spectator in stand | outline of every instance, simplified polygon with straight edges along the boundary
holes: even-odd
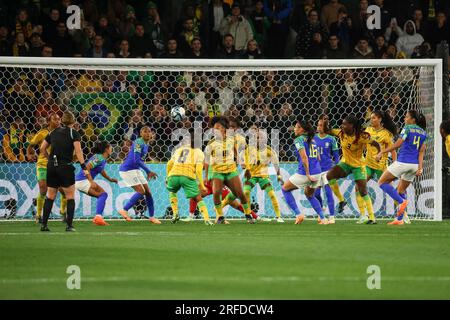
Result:
[[[202,43],[200,38],[195,38],[192,40],[191,47],[191,51],[188,57],[192,59],[196,59],[207,58],[207,56],[204,52],[202,48]]]
[[[15,33],[16,35],[20,33],[24,34],[25,41],[28,41],[32,33],[32,24],[29,20],[29,16],[27,10],[23,9],[18,12],[18,14],[16,19],[15,28]]]
[[[120,37],[120,36],[117,30],[113,26],[109,24],[108,18],[105,16],[101,16],[97,23],[96,21],[95,27],[95,31],[96,35],[101,35],[104,41],[104,47],[107,51],[111,50],[114,46],[115,43],[119,41]]]
[[[401,98],[399,93],[395,92],[391,96],[388,102],[388,106],[387,110],[389,114],[394,121],[395,124],[400,127],[402,126],[404,122],[403,120],[406,113],[403,102],[402,104],[401,102]]]
[[[53,57],[53,48],[47,45],[44,45],[42,48],[41,56],[44,57]]]
[[[403,31],[402,30],[398,25],[396,17],[392,18],[390,23],[385,32],[385,37],[386,41],[390,44],[395,44],[397,41],[399,37],[403,35]]]
[[[429,41],[433,49],[434,50],[435,50],[437,45],[442,41],[447,41],[447,43],[450,43],[450,28],[448,23],[446,14],[443,12],[438,12],[436,17],[436,21],[432,24],[430,28]]]
[[[286,102],[281,105],[277,111],[270,126],[271,128],[275,128],[279,130],[279,141],[280,151],[279,155],[281,160],[288,161],[295,160],[295,148],[292,134],[294,126],[294,116],[292,106],[289,102]]]
[[[414,48],[420,45],[424,42],[424,38],[420,34],[416,33],[415,25],[412,20],[408,20],[404,26],[404,32],[398,39],[396,43],[397,48],[399,52],[404,52],[407,58],[410,58],[414,50]]]
[[[158,10],[157,6],[153,1],[149,1],[147,5],[147,18],[143,21],[145,32],[152,40],[157,50],[157,54],[159,55],[163,53],[165,46],[165,34]]]
[[[384,59],[394,59],[398,58],[397,47],[395,45],[391,44],[389,45],[388,45],[385,52],[382,57]]]
[[[319,4],[320,0],[305,0],[303,1],[296,1],[293,11],[290,25],[292,29],[297,31],[303,24],[307,22],[309,14],[309,11],[314,10],[318,12],[320,12]]]
[[[383,35],[380,35],[376,37],[375,45],[373,49],[374,55],[376,59],[382,59],[387,49],[387,45],[385,39]]]
[[[191,45],[194,38],[198,38],[199,34],[194,32],[194,23],[192,18],[186,18],[183,23],[183,28],[180,34],[179,35],[178,40],[177,42],[182,53],[186,56],[190,54],[191,49]]]
[[[220,43],[222,37],[220,33],[220,29],[221,23],[224,17],[228,16],[231,12],[230,5],[226,3],[222,0],[213,0],[209,5],[209,25],[208,30],[211,30],[210,35],[210,40],[209,55],[214,56],[219,48]]]
[[[57,104],[63,108],[64,110],[70,106],[70,102],[75,95],[79,93],[77,90],[77,80],[75,75],[71,72],[69,72],[64,79],[64,84],[63,89],[59,92],[57,100]],[[75,110],[69,110],[73,112]]]
[[[17,32],[15,41],[12,46],[12,52],[13,56],[22,56],[22,57],[30,55],[29,54],[29,47],[28,43],[26,43],[23,33],[18,33]]]
[[[47,118],[51,113],[58,114],[61,118],[63,114],[63,113],[59,106],[56,103],[53,96],[53,92],[51,88],[44,90],[34,113],[35,120],[36,119],[38,119],[42,117]]]
[[[381,17],[381,28],[379,29],[374,30],[375,37],[384,34],[385,29],[388,27],[391,20],[391,15],[388,9],[384,4],[385,0],[374,0],[373,4],[377,5],[380,9]]]
[[[47,42],[52,48],[54,48],[53,52],[53,56],[58,57],[69,57],[73,56],[74,52],[74,44],[71,38],[67,32],[66,23],[62,21],[57,23],[57,31],[56,35]]]
[[[292,11],[292,0],[264,0],[264,12],[271,22],[270,27],[268,33],[268,41],[270,45],[267,49],[266,53],[268,57],[273,58],[283,58],[289,32],[289,17]]]
[[[27,81],[29,80],[24,80],[23,75],[16,75],[15,78],[16,78],[15,82],[12,86],[4,95],[4,109],[7,113],[8,118],[7,116],[6,120],[11,123],[16,117],[20,117],[24,120],[28,130],[32,130],[33,125],[34,121],[33,117],[34,107],[34,94],[29,89]]]
[[[33,33],[30,38],[30,45],[29,52],[29,56],[36,57],[37,57],[41,56],[42,52],[42,49],[44,45],[44,41],[43,43],[41,36],[37,33]]]
[[[230,34],[226,34],[223,38],[223,43],[221,47],[216,54],[215,57],[219,59],[235,59],[239,57],[238,52],[235,50],[234,45],[234,37]]]
[[[88,24],[85,24],[85,25],[82,29],[78,30],[72,30],[71,33],[72,39],[74,43],[75,47],[74,52],[78,54],[87,52],[93,45],[95,40],[95,31],[94,27]]]
[[[375,58],[373,51],[370,45],[369,44],[368,39],[364,37],[363,37],[358,40],[358,41],[357,45],[355,47],[353,52],[351,56],[352,59],[371,59]]]
[[[201,21],[200,19],[201,15],[201,11],[197,12],[197,5],[192,1],[185,1],[184,5],[183,3],[183,8],[180,16],[181,16],[175,28],[175,33],[180,34],[182,31],[185,21],[189,19],[192,20],[192,30],[193,34],[197,37],[200,37],[201,25]]]
[[[85,21],[87,21],[92,24],[96,23],[101,17],[100,18],[99,11],[100,11],[95,0],[83,0],[82,3],[83,13]]]
[[[321,33],[317,32],[313,34],[313,36],[312,43],[309,51],[309,55],[305,58],[314,59],[322,59],[326,57],[326,49],[324,44],[323,43]]]
[[[125,19],[120,21],[119,27],[119,31],[122,38],[129,38],[135,35],[135,27],[136,19],[135,10],[131,5],[127,5],[126,8],[126,12]]]
[[[263,57],[263,55],[260,49],[256,40],[253,39],[248,42],[246,51],[242,54],[241,58],[244,59],[262,59]]]
[[[4,157],[7,162],[25,162],[26,146],[26,126],[21,117],[15,117],[13,122],[10,123],[9,128],[3,138],[2,144]]]
[[[342,49],[346,52],[348,52],[351,45],[353,43],[351,39],[355,37],[355,34],[351,18],[348,15],[346,9],[342,7],[338,11],[338,20],[330,25],[330,34],[336,34],[339,39],[340,44]]]
[[[412,18],[413,21],[415,25],[417,33],[422,35],[424,38],[428,36],[428,25],[427,21],[424,20],[424,18],[422,10],[418,8],[417,7],[414,11]]]
[[[221,108],[220,110],[221,114],[225,114],[229,109],[233,103],[234,94],[232,89],[229,86],[227,80],[224,76],[220,75],[216,78],[217,84],[217,89],[219,104]]]
[[[328,40],[328,47],[325,52],[325,58],[330,59],[343,59],[347,58],[346,50],[345,52],[340,46],[340,40],[337,35],[331,34]]]
[[[323,39],[327,39],[327,31],[325,26],[320,23],[318,13],[316,10],[310,10],[308,17],[308,21],[303,25],[300,28],[297,33],[296,46],[296,51],[295,56],[304,58],[310,56],[311,56],[310,50],[313,42],[313,37],[314,33],[320,33]]]
[[[266,50],[267,44],[268,32],[271,24],[268,18],[264,12],[264,0],[259,0],[255,2],[254,9],[252,13],[249,18],[249,21],[252,27],[254,38],[257,42],[259,46],[262,50]]]
[[[363,35],[367,35],[368,31],[367,26],[367,20],[369,16],[368,12],[367,12],[369,4],[369,0],[360,0],[358,10],[354,12],[351,16],[352,25],[356,34],[356,39],[362,36]],[[350,43],[350,46],[353,46],[355,44],[355,40]]]
[[[322,23],[328,30],[332,23],[337,22],[339,9],[343,8],[346,9],[344,5],[340,3],[339,4],[339,0],[330,0],[330,2],[322,8],[321,13],[321,21]]]
[[[233,3],[232,7],[231,14],[223,19],[221,23],[220,32],[222,36],[228,34],[232,34],[234,38],[235,46],[236,51],[240,54],[246,47],[248,41],[253,38],[253,32],[250,24],[246,18],[241,15],[241,9],[239,3]]]
[[[9,32],[7,27],[5,26],[0,26],[0,56],[9,56],[12,54],[11,45],[9,37]]]
[[[128,40],[124,39],[120,42],[119,51],[117,54],[117,57],[120,58],[134,58],[129,50],[129,44]]]
[[[130,38],[129,43],[130,47],[131,55],[135,57],[144,57],[148,54],[150,54],[152,58],[157,56],[157,50],[152,41],[145,33],[144,25],[138,22],[135,27],[135,35]]]
[[[107,50],[104,47],[104,40],[102,36],[100,35],[96,35],[94,39],[94,44],[91,49],[89,49],[85,55],[86,57],[93,58],[105,58],[107,54]]]
[[[60,20],[60,13],[58,9],[57,8],[54,8],[50,9],[49,15],[45,20],[43,26],[43,39],[45,43],[51,42],[56,36],[57,34],[57,27],[58,23]]]
[[[182,54],[178,49],[178,44],[176,39],[174,38],[169,38],[167,42],[167,47],[166,49],[160,57],[163,58],[175,59],[184,57],[183,56]]]

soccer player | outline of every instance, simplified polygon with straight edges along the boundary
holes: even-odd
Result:
[[[103,218],[103,213],[108,195],[103,188],[94,182],[92,184],[82,170],[75,176],[75,188],[79,191],[97,199],[96,214],[93,220],[93,223],[99,226],[105,226],[109,225]],[[86,167],[90,174],[93,181],[98,174],[101,174],[104,178],[113,183],[118,183],[118,180],[109,176],[104,169],[105,169],[106,163],[112,152],[112,147],[107,141],[97,142],[94,150],[95,154],[88,160]]]
[[[46,195],[47,191],[47,184],[46,180],[47,174],[47,167],[48,159],[40,152],[37,158],[36,169],[37,181],[38,179],[39,192],[37,198],[37,209],[36,222],[42,223],[42,213]],[[27,150],[27,157],[29,161],[36,161],[36,154],[34,149],[35,145],[39,147],[44,140],[47,135],[55,129],[59,127],[61,122],[60,117],[56,114],[51,114],[48,118],[48,124],[47,128],[42,129],[35,134],[29,143]],[[67,206],[67,200],[63,192],[61,192],[61,204],[60,213],[65,219],[65,215]],[[46,153],[50,153],[50,146],[49,148]]]
[[[283,184],[282,191],[287,204],[296,215],[295,224],[302,224],[305,215],[301,213],[292,194],[292,191],[303,188],[306,196],[311,205],[320,218],[318,223],[323,226],[329,222],[324,218],[322,208],[319,201],[315,196],[315,189],[324,184],[324,175],[321,174],[321,169],[319,159],[319,151],[315,143],[314,138],[316,130],[308,121],[299,117],[295,125],[294,130],[296,138],[294,142],[297,152],[297,156],[299,163],[297,172],[289,178],[290,179]]]
[[[336,138],[330,134],[330,130],[328,124],[328,120],[326,116],[320,116],[317,127],[317,133],[314,138],[315,143],[318,149],[320,158],[320,166],[323,174],[326,174],[334,165],[334,164],[339,162],[340,156]],[[330,224],[335,224],[335,207],[333,195],[333,191],[330,185],[334,185],[341,199],[339,203],[338,211],[342,213],[343,207],[347,204],[342,195],[339,189],[339,184],[335,179],[324,185],[324,187],[330,216],[328,220]],[[321,187],[320,187],[314,192],[322,207]]]
[[[370,125],[364,130],[370,134],[371,138],[379,143],[381,148],[385,149],[393,145],[393,140],[397,133],[397,127],[387,112],[386,112],[376,110],[371,113],[370,120]],[[378,181],[386,168],[388,163],[388,154],[385,154],[379,162],[376,158],[378,151],[375,147],[368,145],[366,150],[366,154],[365,158],[366,162],[366,168],[367,182],[371,179]],[[365,203],[362,199],[356,185],[356,192],[357,202],[360,212],[365,212]],[[365,215],[357,222],[362,223],[367,223],[369,218]],[[396,151],[394,149],[391,153],[392,160],[395,161],[397,157]]]
[[[396,219],[388,224],[391,225],[404,225],[403,214],[407,207],[408,203],[406,195],[406,189],[414,179],[415,176],[420,177],[423,172],[423,160],[426,147],[425,141],[427,137],[426,128],[426,120],[424,115],[415,110],[409,110],[405,117],[405,125],[401,132],[398,140],[391,146],[380,151],[376,157],[377,160],[381,160],[384,154],[400,148],[398,155],[397,160],[388,167],[384,172],[379,181],[380,188],[399,204]],[[399,178],[400,180],[397,190],[390,183]]]
[[[223,215],[221,199],[222,191],[225,184],[231,192],[239,198],[242,204],[246,218],[249,223],[254,223],[251,213],[250,205],[245,196],[243,190],[241,180],[238,173],[235,158],[237,154],[237,145],[236,140],[232,132],[226,132],[229,128],[229,123],[228,118],[221,116],[214,116],[211,121],[211,126],[213,129],[215,137],[208,145],[205,151],[205,161],[211,168],[211,180],[213,188],[213,193],[216,216],[216,223],[225,225],[226,221]]]
[[[203,169],[204,153],[199,149],[194,147],[194,133],[192,129],[189,139],[185,139],[182,145],[177,149],[176,149],[167,165],[167,179],[166,183],[171,206],[173,213],[172,223],[176,223],[179,219],[178,208],[178,202],[177,193],[182,187],[188,199],[195,199],[199,209],[203,216],[206,225],[213,225],[209,218],[208,210],[198,189],[205,190],[206,188],[203,181]],[[197,185],[196,177],[198,181]]]
[[[440,133],[445,143],[446,151],[448,156],[450,157],[450,120],[445,120],[447,121],[443,121],[440,125]]]
[[[253,127],[254,132],[257,136],[256,143],[249,144],[245,153],[245,169],[244,192],[248,201],[250,201],[250,195],[253,188],[258,184],[262,190],[266,191],[271,201],[276,217],[276,221],[279,223],[285,223],[281,216],[279,203],[274,191],[269,177],[268,167],[271,162],[274,166],[277,174],[278,181],[283,184],[280,171],[278,155],[267,145],[267,137],[264,131],[260,130],[257,128]]]
[[[119,210],[119,214],[127,221],[131,221],[128,212],[137,202],[145,196],[147,206],[150,218],[149,221],[154,224],[161,224],[160,220],[154,217],[154,202],[147,180],[156,179],[157,174],[151,171],[145,164],[144,160],[148,152],[148,143],[150,142],[152,133],[148,126],[143,126],[140,131],[140,138],[136,139],[133,143],[126,158],[119,168],[119,174],[127,186],[133,188],[136,192],[125,205],[122,210]],[[147,175],[147,179],[144,175],[140,169],[144,170]]]
[[[364,131],[361,120],[352,115],[348,115],[343,121],[340,129],[334,129],[331,131],[333,135],[339,137],[343,155],[341,161],[329,171],[326,176],[327,180],[329,180],[344,178],[352,173],[360,195],[365,204],[369,217],[367,224],[376,224],[371,200],[368,194],[367,187],[367,182],[365,166],[363,156],[363,152],[367,145],[372,145],[378,150],[380,150],[380,144],[371,138],[370,134]],[[361,211],[359,216],[364,216],[365,212]]]

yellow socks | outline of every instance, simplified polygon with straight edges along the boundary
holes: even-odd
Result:
[[[272,203],[273,208],[275,212],[277,218],[280,218],[281,214],[280,213],[280,209],[279,204],[274,191],[273,189],[272,189],[267,192],[269,196]]]
[[[216,218],[218,218],[222,216],[223,216],[223,214],[222,205],[220,204],[216,205],[215,206]]]
[[[172,192],[170,192],[169,195],[170,203],[173,213],[174,216],[178,216],[178,201],[177,194]]]
[[[209,216],[207,208],[203,200],[199,202],[198,202],[197,206],[203,217],[205,221],[209,220]]]
[[[42,216],[43,208],[45,200],[45,195],[43,195],[39,193],[37,197],[37,218],[43,217]]]
[[[373,209],[372,202],[368,194],[366,194],[363,198],[364,202],[366,206],[369,217],[369,220],[375,221],[375,217]]]
[[[247,215],[251,215],[251,211],[249,203],[248,202],[246,203],[242,203],[242,206],[244,210],[244,214]]]
[[[365,211],[366,205],[365,201],[358,191],[356,191],[356,199],[360,214],[360,216],[365,216]]]
[[[229,205],[237,198],[233,195],[234,194],[230,192],[225,198],[226,199],[223,199],[221,204],[222,208],[227,206],[228,205]]]
[[[338,199],[339,202],[343,202],[344,200],[344,198],[341,192],[340,193],[339,185],[337,181],[338,180],[331,180],[330,179],[329,184],[333,192]]]

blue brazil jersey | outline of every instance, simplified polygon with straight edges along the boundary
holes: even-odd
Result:
[[[400,148],[399,153],[397,160],[398,162],[407,163],[418,164],[418,158],[419,152],[427,137],[426,131],[420,127],[416,125],[406,125],[402,130],[400,134],[400,138],[404,141]]]
[[[339,150],[337,142],[335,137],[327,134],[326,136],[322,138],[317,134],[314,138],[315,143],[318,149],[320,157],[320,164],[322,172],[329,171],[339,160]]]
[[[303,149],[305,149],[308,158],[309,168],[310,174],[312,175],[321,173],[321,168],[319,160],[317,145],[315,143],[314,139],[310,142],[307,141],[307,135],[302,135],[297,137],[294,142],[296,147],[297,153],[297,157],[299,162],[298,171],[299,174],[306,175],[304,167],[301,160],[300,151]]]
[[[145,166],[144,160],[148,152],[148,146],[141,137],[134,141],[126,158],[120,166],[119,170],[123,172],[124,171],[137,170],[141,168],[147,172],[151,171]]]
[[[96,176],[103,171],[106,165],[106,161],[104,157],[100,154],[97,154],[93,156],[88,160],[87,165],[91,164],[92,169],[91,167],[90,173],[92,177],[94,180]],[[87,178],[84,174],[82,170],[76,175],[75,180],[78,181],[86,180]]]

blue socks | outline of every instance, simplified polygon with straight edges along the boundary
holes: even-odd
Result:
[[[404,198],[403,198],[399,195],[397,191],[391,184],[386,183],[381,185],[380,184],[380,188],[392,198],[400,204],[404,201]]]
[[[103,215],[104,210],[106,202],[108,195],[106,192],[103,192],[103,193],[99,195],[97,199],[96,212],[97,215]]]
[[[334,216],[335,214],[335,204],[333,194],[333,192],[330,186],[328,184],[324,186],[327,199],[327,203],[330,215],[330,216]]]
[[[314,198],[315,196],[316,198],[319,202],[322,208],[323,206],[323,202],[321,194],[321,188],[320,188],[316,189],[316,190],[314,194]]]
[[[144,197],[145,196],[139,193],[137,191],[129,200],[125,205],[124,208],[125,211],[127,211],[133,207],[138,201]]]
[[[292,195],[292,191],[286,191],[283,189],[282,188],[282,192],[286,202],[290,208],[295,214],[296,215],[300,215],[300,211],[296,203],[294,196]]]
[[[323,212],[322,213],[322,208],[318,199],[313,195],[311,198],[307,197],[311,205],[318,215],[319,215],[320,219],[324,219]]]
[[[154,202],[151,194],[147,195],[146,196],[146,202],[150,218],[154,216]]]

